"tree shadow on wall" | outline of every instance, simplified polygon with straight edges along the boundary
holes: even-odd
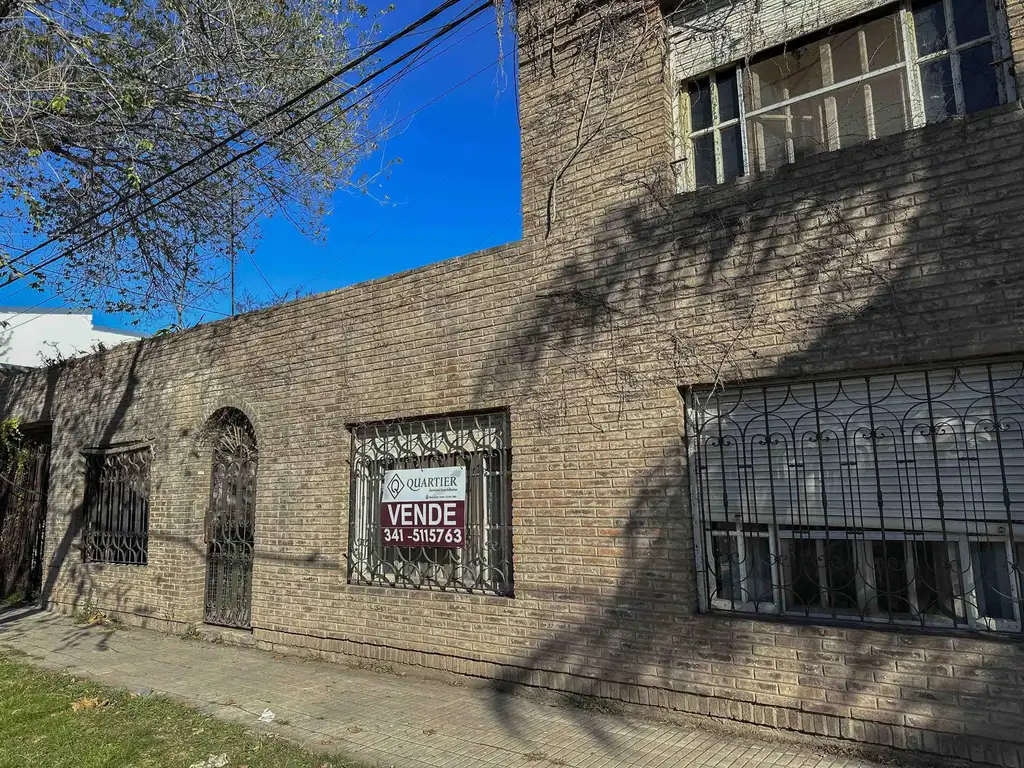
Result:
[[[141,341],[118,349],[102,351],[88,357],[69,360],[29,373],[7,377],[3,383],[2,402],[4,411],[22,413],[25,422],[57,423],[63,434],[95,434],[94,445],[113,443],[125,425],[125,418],[135,400],[139,379],[138,372],[148,353],[148,342]],[[87,599],[91,591],[90,572],[75,555],[84,523],[81,500],[62,500],[49,497],[46,526],[48,539],[47,554],[37,610],[45,610],[51,601],[60,575],[67,565],[75,585],[75,592],[70,601],[74,610]],[[78,452],[83,446],[67,445],[58,434],[51,457],[51,478],[55,466],[73,464],[79,460]],[[67,509],[66,519],[56,516],[61,509]]]
[[[151,389],[160,381],[152,377],[160,364],[161,345],[169,342],[157,339],[121,346],[43,369],[4,378],[0,386],[0,405],[5,413],[18,413],[26,423],[56,423],[51,476],[59,478],[56,488],[59,494],[48,499],[46,560],[38,605],[32,612],[41,612],[57,600],[73,614],[101,602],[103,610],[162,618],[165,612],[137,600],[129,580],[101,578],[105,566],[83,561],[80,539],[85,525],[81,483],[69,483],[67,479],[83,475],[81,449],[87,446],[71,443],[81,437],[93,445],[108,445],[130,438],[151,441],[155,451],[167,454],[170,440],[180,437],[172,424],[173,416]],[[163,545],[177,557],[206,558],[206,547],[192,536],[150,529],[148,545]],[[300,556],[260,551],[255,559],[300,567],[343,569],[343,562],[318,549]],[[231,340],[229,330],[222,326],[208,329],[200,347],[202,363],[212,361]],[[68,645],[86,642],[102,642],[109,631],[100,626],[68,630],[64,642]],[[5,635],[13,637],[19,620],[32,613],[23,610],[0,615],[0,625]],[[206,471],[212,457],[190,456]],[[294,353],[278,364],[293,365]],[[209,493],[208,480],[204,480],[201,496]],[[158,577],[155,587],[164,587]]]
[[[1024,151],[976,163],[965,172],[947,173],[948,159],[982,137],[960,121],[809,159],[764,178],[677,197],[662,180],[639,180],[640,200],[597,225],[586,259],[569,258],[523,299],[526,318],[481,367],[475,394],[482,404],[504,395],[535,431],[572,434],[580,420],[617,437],[630,434],[621,422],[687,385],[722,385],[754,378],[833,372],[1021,351],[1023,261],[1017,257],[1024,226],[1014,206],[1001,205],[1000,183],[1010,185],[1024,173]],[[619,545],[624,566],[611,589],[589,584],[583,575],[561,595],[531,588],[528,573],[519,582],[523,596],[548,604],[535,619],[559,626],[502,671],[501,690],[528,685],[599,697],[619,695],[609,684],[646,685],[655,705],[672,692],[732,700],[734,717],[744,720],[740,707],[754,698],[725,679],[734,668],[749,666],[760,629],[756,621],[696,616],[694,558],[681,423],[678,437],[653,466],[639,464],[630,479],[628,515],[614,539],[595,530],[583,544],[593,549]],[[511,732],[522,728],[513,696],[496,696],[493,704]],[[871,670],[871,648],[854,648],[846,661],[852,678]],[[586,617],[570,620],[554,609],[562,598],[586,605]],[[606,744],[612,738],[595,719],[581,712],[580,723]],[[957,706],[957,680],[936,693],[936,704]],[[516,555],[532,571],[530,553]],[[814,626],[795,630],[814,637]],[[563,436],[566,455],[573,440]],[[552,252],[537,257],[556,262]],[[608,508],[624,505],[612,497]]]

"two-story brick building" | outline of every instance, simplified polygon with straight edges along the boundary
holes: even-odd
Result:
[[[1024,262],[1022,77],[1024,0],[686,2],[676,9],[638,0],[577,4],[536,1],[519,5],[524,237],[520,242],[163,338],[141,341],[56,369],[7,379],[1,412],[52,429],[43,600],[63,611],[88,603],[130,622],[182,633],[189,625],[228,625],[261,647],[311,649],[637,703],[683,712],[1008,765],[1024,765]],[[397,546],[380,517],[386,472],[425,467],[465,468],[465,534],[458,546]]]

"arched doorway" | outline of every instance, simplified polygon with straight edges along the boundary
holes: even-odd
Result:
[[[226,408],[216,412],[207,423],[205,431],[212,450],[211,488],[205,523],[206,557],[206,575],[204,621],[210,624],[248,629],[251,625],[251,594],[254,551],[255,501],[257,458],[257,445],[255,432],[248,418],[238,409]]]

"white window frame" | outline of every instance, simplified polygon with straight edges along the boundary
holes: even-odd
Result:
[[[716,184],[725,183],[724,156],[721,135],[722,131],[734,127],[739,127],[741,147],[741,163],[740,176],[747,174],[746,134],[744,80],[746,71],[740,67],[727,67],[687,81],[684,85],[707,78],[709,82],[709,89],[712,107],[712,116],[711,125],[705,129],[692,130],[689,109],[689,99],[685,97],[686,105],[686,146],[690,148],[689,157],[693,158],[696,154],[691,150],[696,140],[707,135],[714,135]],[[736,78],[738,117],[723,121],[720,115],[718,88],[718,75],[732,71]],[[685,163],[688,188],[696,189],[696,162],[690,161]]]
[[[996,536],[961,534],[944,538],[938,534],[895,530],[849,531],[834,528],[827,531],[796,531],[785,526],[758,526],[759,530],[737,523],[728,529],[701,529],[695,518],[695,554],[700,568],[707,568],[708,576],[698,578],[698,592],[701,606],[720,612],[764,614],[823,621],[835,619],[867,624],[886,624],[913,627],[953,628],[958,625],[972,629],[1019,633],[1022,629],[1021,600],[1022,585],[1013,572],[1014,546],[1021,547],[1024,542]],[[788,589],[781,575],[783,558],[778,554],[789,541],[807,540],[817,542],[820,556],[822,545],[828,540],[853,542],[858,606],[856,611],[823,608],[819,610],[789,604]],[[746,563],[746,538],[764,538],[768,540],[772,601],[732,600],[709,593],[716,579],[711,554],[715,537],[732,539],[740,563]],[[950,560],[958,564],[962,578],[962,592],[957,583],[952,586],[953,610],[958,620],[937,614],[921,614],[914,582],[915,556],[912,545],[918,542],[946,543]],[[1005,544],[1014,619],[1003,619],[980,615],[971,549],[974,543],[998,543]],[[873,544],[881,541],[903,544],[907,570],[907,599],[912,611],[904,617],[899,613],[879,610],[877,606]],[[750,571],[745,569],[738,580],[741,594],[750,595],[751,591],[747,586]],[[824,605],[827,566],[821,564],[819,577]]]
[[[819,558],[823,556],[823,544],[828,541],[851,541],[855,564],[858,613],[849,612],[850,618],[855,620],[880,621],[919,626],[922,621],[912,617],[920,615],[917,592],[913,587],[916,558],[912,545],[919,542],[947,543],[947,557],[959,562],[970,562],[961,558],[961,541],[953,541],[938,534],[895,530],[876,530],[852,532],[841,529],[831,529],[827,531],[797,531],[780,526],[777,533],[780,542],[796,540],[812,540],[818,543]],[[900,543],[904,548],[904,556],[907,568],[907,600],[912,612],[906,620],[877,608],[873,544],[877,542]],[[785,590],[781,590],[783,599],[783,612],[788,615],[828,618],[833,612],[842,615],[848,611],[830,610],[815,611],[789,605]],[[952,597],[954,614],[965,617],[964,594],[958,594],[954,584]],[[936,614],[928,614],[927,625],[954,627],[953,620]],[[827,566],[823,562],[819,566],[819,582],[822,586],[822,598],[824,603]]]
[[[996,631],[1020,633],[1022,626],[1020,594],[1021,585],[1018,578],[1014,578],[1012,566],[1008,577],[1014,614],[1014,619],[1002,619],[980,615],[979,600],[976,595],[977,589],[974,580],[974,565],[970,558],[970,546],[975,543],[993,543],[1004,542],[1008,566],[1015,562],[1014,545],[1020,546],[1019,541],[1011,541],[1010,537],[974,536],[970,537],[962,537],[959,543],[960,551],[961,561],[971,563],[971,567],[963,570],[965,592],[975,594],[975,598],[967,602],[967,618],[970,625],[975,628]]]
[[[1021,634],[1024,630],[1024,519],[1019,488],[1024,482],[1024,466],[1018,453],[1004,465],[1015,473],[1001,481],[1015,487],[1016,516],[1010,521],[984,517],[984,492],[979,488],[977,506],[939,517],[903,517],[901,512],[879,516],[857,502],[825,524],[798,511],[796,516],[774,522],[764,517],[765,499],[752,508],[741,490],[739,499],[729,492],[729,504],[707,514],[709,478],[721,479],[700,456],[701,420],[694,409],[710,414],[705,426],[733,420],[736,400],[725,401],[721,411],[712,406],[711,394],[695,390],[688,395],[686,434],[698,599],[701,610],[744,615],[769,615],[806,621],[959,630],[971,630]],[[819,558],[823,557],[825,541],[851,541],[858,608],[838,608],[828,599],[827,591],[836,587],[827,576],[828,562],[820,559],[816,582],[822,595],[815,605],[804,605],[791,597],[796,580],[790,570],[790,541],[815,541]],[[881,609],[878,602],[873,544],[882,542],[902,544],[908,610]],[[918,559],[915,544],[925,542],[942,545],[950,568],[948,592],[936,580],[930,586],[952,610],[952,616],[938,612],[922,613],[915,574]],[[973,556],[975,544],[1001,544],[1005,549],[1005,564],[996,565],[998,581],[990,585],[1000,594],[1007,584],[1012,616],[999,618],[982,613],[982,584],[975,576],[984,561]],[[715,537],[731,536],[737,561],[743,567],[738,584],[740,600],[728,600],[718,594],[718,571],[713,555]],[[771,601],[745,599],[754,593],[746,584],[750,574],[745,539],[754,537],[768,539]],[[934,401],[937,412],[947,407],[940,389],[955,390],[988,364],[949,365],[930,368],[941,375],[954,371],[953,383],[937,384]],[[990,363],[988,387],[993,388],[1022,366],[1024,362]],[[750,455],[727,454],[718,461],[756,472]],[[736,446],[736,432],[723,433],[712,426],[705,436],[721,445]],[[1014,390],[1000,390],[1000,398],[1024,402],[1023,369]],[[767,384],[789,392],[772,406],[789,399],[799,382]],[[797,488],[806,478],[779,475],[779,484]],[[823,385],[862,378],[860,376],[821,377]],[[951,417],[927,415],[941,426]],[[1012,431],[1020,419],[1005,415]],[[866,376],[884,379],[893,374],[878,372]],[[896,375],[914,376],[917,371],[895,371]],[[788,491],[780,489],[778,498],[783,505]],[[741,488],[750,475],[737,478]],[[906,402],[924,404],[911,396]],[[977,477],[971,476],[971,493]],[[774,489],[771,504],[774,519]]]
[[[1001,0],[986,0],[990,34],[961,45],[956,39],[952,0],[943,0],[948,48],[919,57],[911,0],[902,0],[893,7],[901,30],[904,58],[902,62],[835,83],[827,83],[820,89],[764,107],[746,104],[746,81],[754,75],[741,63],[678,79],[677,96],[674,100],[674,112],[678,130],[676,167],[683,166],[677,180],[682,191],[697,190],[694,140],[712,132],[715,137],[716,185],[724,183],[723,160],[720,131],[739,122],[742,147],[741,176],[767,170],[767,164],[762,152],[751,168],[754,147],[763,147],[763,141],[752,141],[747,124],[752,119],[784,108],[788,117],[794,104],[821,97],[844,88],[894,72],[904,71],[909,104],[905,104],[905,131],[926,125],[925,105],[921,77],[921,65],[949,56],[957,116],[966,114],[960,60],[962,51],[989,44],[997,57],[992,64],[998,66],[997,85],[1000,103],[1008,104],[1017,98],[1012,62],[1008,23]],[[693,132],[688,94],[688,84],[705,78],[709,79],[713,110],[712,125]],[[717,77],[728,70],[736,73],[739,110],[739,119],[719,123]],[[826,98],[826,118],[821,125],[827,132],[824,152],[839,149],[838,122],[835,100]],[[869,140],[876,138],[873,109],[865,108]],[[830,52],[828,41],[835,35],[825,35],[820,38],[824,59]],[[795,162],[794,142],[792,138],[787,141],[788,163]],[[865,24],[879,17],[877,10],[865,16]],[[871,88],[864,88],[865,99],[870,100]]]
[[[989,35],[963,43],[958,42],[953,15],[953,0],[942,0],[946,25],[947,45],[945,49],[922,56],[917,55],[916,39],[912,13],[909,4],[903,8],[901,14],[905,18],[904,31],[910,33],[909,43],[916,67],[915,73],[918,79],[918,88],[920,88],[920,67],[925,64],[949,56],[951,64],[952,81],[956,103],[956,113],[962,116],[966,111],[961,64],[961,52],[989,43],[999,58],[1003,59],[1009,55],[1008,32],[1005,21],[1005,14],[1000,12],[993,0],[986,2],[988,17]],[[1000,61],[999,66],[1002,76],[996,78],[1001,102],[1006,103],[1015,98],[1015,88],[1004,61]]]
[[[769,556],[770,572],[777,570],[778,560],[776,546],[776,538],[769,527],[764,527],[764,530],[747,530],[740,522],[730,529],[705,530],[707,553],[713,552],[713,538],[727,538],[732,539],[738,555],[739,563],[743,564],[747,563],[746,552],[746,538],[766,538],[769,545]],[[770,573],[772,584],[772,601],[760,601],[748,600],[738,601],[721,598],[712,598],[711,602],[714,607],[726,611],[742,611],[766,613],[778,613],[781,604],[780,581],[774,573]],[[751,591],[747,586],[750,576],[750,571],[747,567],[739,578],[739,589],[741,594],[750,595]]]

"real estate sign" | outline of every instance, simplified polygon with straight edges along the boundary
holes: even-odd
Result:
[[[394,470],[385,473],[381,508],[381,526],[383,542],[387,546],[461,548],[466,544],[465,518],[466,514],[466,471],[464,467]]]

